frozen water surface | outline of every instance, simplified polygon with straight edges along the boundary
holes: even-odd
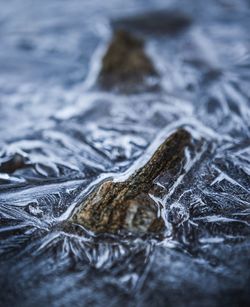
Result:
[[[246,306],[249,302],[249,274],[250,154],[250,35],[250,4],[248,0],[194,1],[100,1],[2,0],[0,14],[0,169],[0,264],[0,301],[1,306],[139,306]],[[167,174],[156,183],[168,191],[160,200],[152,195],[165,217],[167,229],[165,240],[160,241],[144,238],[106,236],[94,237],[82,229],[69,233],[59,227],[91,187],[102,178],[135,169],[159,145],[162,138],[177,127],[186,127],[192,134],[195,142],[199,145],[194,152],[186,152],[185,172],[179,175],[174,183],[170,180],[171,174]],[[102,57],[111,34],[111,26],[128,19],[130,28],[145,38],[147,51],[161,75],[161,91],[153,93],[141,93],[130,95],[99,91],[95,85]],[[148,25],[146,33],[130,16],[155,11],[177,11],[188,17],[189,25],[173,34],[156,31]],[[10,172],[6,167],[13,159],[26,166]]]

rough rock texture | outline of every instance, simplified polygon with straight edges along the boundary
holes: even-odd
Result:
[[[168,137],[158,148],[147,163],[133,174],[126,180],[121,182],[108,181],[104,182],[93,191],[78,208],[71,218],[72,222],[82,225],[86,228],[96,233],[117,233],[124,230],[134,233],[161,233],[164,229],[164,219],[159,214],[157,205],[148,194],[159,195],[161,189],[154,182],[156,178],[166,171],[171,171],[184,162],[185,158],[184,150],[191,143],[191,136],[185,129],[179,129]]]
[[[157,76],[157,73],[150,58],[146,54],[144,50],[144,45],[143,41],[135,37],[131,34],[120,29],[119,31],[115,32],[112,40],[102,60],[102,67],[99,76],[99,84],[102,88],[107,89],[117,88],[124,91],[136,91],[145,82],[145,78],[151,76]]]

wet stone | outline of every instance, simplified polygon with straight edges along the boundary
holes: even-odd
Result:
[[[146,78],[153,77],[157,78],[157,73],[151,60],[144,50],[144,42],[127,31],[120,30],[115,32],[108,48],[102,60],[102,67],[99,75],[98,82],[101,88],[106,89],[104,90],[116,89],[127,92],[131,92],[149,89],[153,89],[156,87],[155,82],[148,84]]]
[[[102,183],[93,190],[80,205],[73,214],[70,221],[83,226],[87,229],[95,233],[113,233],[128,232],[136,234],[160,234],[164,232],[165,226],[164,217],[160,215],[158,206],[150,195],[161,197],[162,190],[155,183],[158,176],[167,171],[175,168],[176,165],[184,164],[185,156],[185,150],[191,143],[191,135],[185,129],[179,129],[170,135],[158,148],[146,164],[134,172],[127,180],[119,181],[108,180]]]

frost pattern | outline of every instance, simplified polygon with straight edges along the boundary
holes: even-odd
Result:
[[[4,289],[28,306],[32,305],[34,297],[55,307],[84,301],[86,305],[124,304],[130,300],[138,306],[173,304],[178,303],[180,307],[192,301],[196,307],[208,301],[214,303],[221,294],[226,303],[239,295],[245,300],[248,279],[250,206],[250,92],[249,88],[250,74],[249,9],[248,2],[242,0],[236,7],[232,1],[210,1],[198,17],[193,11],[193,26],[185,34],[172,38],[148,38],[148,51],[162,74],[162,92],[139,94],[129,96],[95,91],[94,85],[101,54],[96,51],[90,68],[86,66],[99,41],[103,49],[110,30],[104,18],[108,18],[113,7],[120,7],[111,0],[106,5],[95,1],[84,8],[97,22],[98,39],[92,28],[83,23],[83,10],[78,0],[76,6],[68,7],[65,0],[63,15],[70,15],[71,23],[55,19],[47,11],[40,13],[49,20],[38,18],[31,33],[13,32],[13,18],[2,22],[4,32],[8,34],[2,45],[13,50],[8,59],[20,63],[16,70],[22,71],[24,63],[33,67],[41,67],[41,80],[31,80],[38,72],[25,73],[23,82],[6,67],[6,78],[0,77],[0,221],[0,241],[1,279]],[[163,241],[142,238],[105,236],[95,237],[77,225],[70,233],[60,226],[79,201],[98,180],[110,174],[118,174],[136,166],[136,161],[143,157],[150,144],[157,142],[160,134],[184,126],[192,133],[197,148],[186,152],[185,171],[174,180],[169,173],[158,179],[157,184],[169,191],[161,198],[155,199],[166,221],[167,233]],[[26,166],[10,172],[4,171],[1,167],[19,155]],[[3,6],[5,14],[14,14],[19,5],[15,2],[12,8]],[[131,1],[134,11],[140,11],[144,5]],[[43,61],[47,63],[48,74],[55,77],[47,81]],[[160,7],[164,1],[154,1],[149,7]],[[80,54],[76,53],[83,47],[80,42],[86,42],[87,48]],[[103,6],[103,19],[98,14],[98,6]],[[65,44],[62,33],[67,34],[70,41]],[[0,64],[6,61],[0,52]],[[195,0],[189,6],[199,7]],[[28,61],[27,52],[34,53]],[[24,24],[21,17],[15,23]],[[76,32],[68,33],[71,26]],[[71,58],[77,58],[76,62],[70,63]],[[58,5],[52,4],[52,12]],[[226,13],[228,20],[223,19]]]

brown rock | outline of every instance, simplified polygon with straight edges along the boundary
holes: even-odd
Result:
[[[126,231],[134,233],[155,233],[160,234],[164,229],[164,219],[158,213],[158,209],[156,204],[149,194],[160,195],[159,187],[154,183],[156,178],[166,171],[176,169],[176,165],[181,166],[185,159],[184,149],[191,143],[191,136],[185,129],[179,129],[167,138],[158,148],[147,163],[133,174],[126,181],[116,182],[109,180],[104,182],[94,189],[92,193],[83,201],[71,218],[71,222],[79,224],[96,233],[117,233],[121,231]]]
[[[18,154],[14,154],[11,158],[0,164],[0,172],[7,173],[11,174],[20,169],[22,169],[28,167],[28,166],[27,162],[26,162],[24,157]]]
[[[123,91],[134,91],[139,89],[144,83],[146,77],[153,76],[157,76],[156,71],[150,59],[146,54],[144,50],[144,42],[125,31],[120,30],[115,32],[112,40],[102,60],[102,67],[99,76],[99,85],[105,89],[112,89],[117,88]]]

